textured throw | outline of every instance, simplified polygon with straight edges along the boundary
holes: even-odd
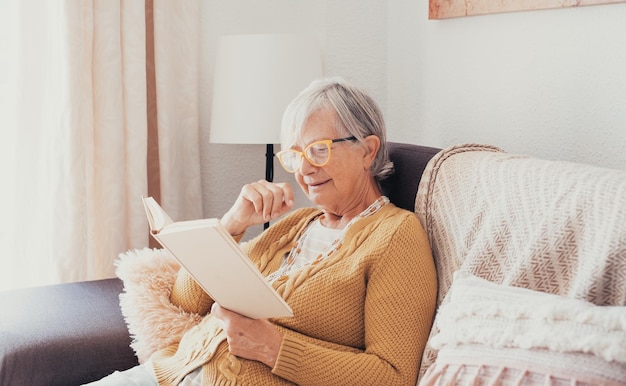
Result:
[[[460,385],[492,384],[557,385],[626,385],[626,306],[597,306],[584,301],[527,289],[496,284],[480,278],[460,273],[456,276],[445,300],[437,314],[438,332],[430,341],[432,347],[438,350],[437,360],[421,378],[420,386],[449,384]]]
[[[443,301],[452,283],[454,273],[460,270],[496,283],[524,288],[586,301],[598,305],[626,305],[626,171],[600,168],[585,165],[510,155],[495,147],[469,144],[456,146],[443,150],[431,160],[422,177],[416,200],[416,212],[427,232],[437,266],[439,285],[438,305]],[[422,374],[436,357],[436,351],[428,345],[422,363]]]
[[[605,360],[623,363],[626,371],[626,306],[597,306],[584,301],[522,288],[499,285],[470,275],[460,274],[456,276],[448,296],[450,300],[440,307],[437,315],[439,331],[430,341],[433,348],[440,349],[445,346],[455,346],[469,344],[480,344],[497,348],[505,347],[531,349],[542,349],[558,352],[577,352],[593,354]]]

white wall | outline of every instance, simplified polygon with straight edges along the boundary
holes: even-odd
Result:
[[[203,158],[202,162],[205,216],[221,216],[234,200],[242,184],[264,177],[264,145],[217,145],[208,143],[213,63],[217,36],[238,33],[294,32],[316,35],[321,44],[326,75],[340,75],[366,88],[380,103],[385,112],[390,140],[443,147],[463,142],[492,143],[510,152],[626,169],[626,34],[626,4],[490,15],[437,21],[427,20],[428,2],[411,0],[324,0],[243,0],[227,1],[212,0],[203,2],[203,63],[201,104],[206,107],[201,117]],[[276,181],[291,181],[276,162]],[[306,199],[299,194],[297,205],[307,205]]]
[[[443,147],[462,142],[475,142],[495,144],[510,152],[528,154],[545,158],[575,161],[622,169],[626,168],[626,4],[620,4],[491,15],[444,20],[428,20],[426,1],[397,0],[389,2],[388,23],[388,85],[387,114],[392,139]]]

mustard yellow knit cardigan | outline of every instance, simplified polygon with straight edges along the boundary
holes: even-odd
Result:
[[[435,267],[425,232],[414,214],[389,204],[374,215],[357,221],[347,232],[342,246],[337,252],[318,264],[303,269],[273,285],[293,309],[295,317],[271,319],[284,336],[278,359],[273,369],[259,362],[242,359],[229,354],[225,336],[215,319],[208,314],[212,301],[184,270],[180,271],[171,294],[171,301],[187,311],[206,315],[199,325],[187,331],[179,343],[156,352],[151,359],[160,385],[176,384],[189,372],[202,365],[204,385],[278,385],[289,384],[314,385],[414,385],[434,314],[437,286]],[[279,268],[280,260],[290,249],[309,222],[321,213],[318,209],[297,209],[246,245],[248,254],[265,276]]]

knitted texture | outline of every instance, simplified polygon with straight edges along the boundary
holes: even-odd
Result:
[[[435,348],[468,344],[481,344],[492,347],[506,347],[532,349],[543,349],[555,352],[579,352],[592,354],[608,361],[620,362],[626,365],[626,306],[598,306],[584,301],[522,288],[499,285],[467,274],[457,274],[448,294],[449,300],[438,309],[437,324],[439,332],[428,342]]]
[[[495,283],[515,286],[586,301],[597,305],[622,306],[626,304],[626,171],[600,168],[574,163],[543,160],[524,156],[510,155],[493,146],[466,144],[445,149],[431,159],[421,179],[416,200],[416,212],[427,232],[437,267],[439,287],[438,304],[443,303],[456,271],[467,272]],[[422,363],[422,373],[436,359],[436,350],[428,345]],[[437,333],[436,322],[432,334]]]
[[[461,386],[482,384],[527,385],[626,385],[626,306],[598,306],[584,301],[527,289],[496,284],[464,273],[457,273],[444,303],[437,311],[437,334],[430,339],[429,344],[438,351],[436,362],[430,366],[420,381],[420,386],[453,384]]]
[[[550,386],[622,386],[626,384],[626,367],[623,363],[605,361],[597,356],[581,353],[558,353],[553,351],[512,348],[495,348],[483,345],[471,344],[457,347],[445,347],[440,350],[436,363],[431,366],[421,379],[420,386],[443,385],[468,386],[481,385],[527,385]]]
[[[156,353],[152,359],[160,384],[174,384],[195,366],[203,364],[203,384],[277,385],[295,383],[302,385],[340,384],[345,385],[415,385],[420,358],[432,323],[437,291],[435,268],[426,235],[414,214],[388,204],[376,214],[356,222],[349,230],[340,249],[321,263],[304,268],[284,280],[277,280],[273,285],[293,309],[295,317],[272,319],[276,326],[285,336],[274,370],[258,362],[237,358],[229,354],[223,332],[210,314],[185,334],[180,342]],[[307,223],[321,213],[314,209],[299,209],[276,223],[261,235],[247,244],[248,254],[265,276],[277,269],[284,254],[289,251]],[[186,287],[184,298],[196,299],[207,295],[187,277],[177,281],[176,286]],[[189,304],[204,304],[193,299]]]

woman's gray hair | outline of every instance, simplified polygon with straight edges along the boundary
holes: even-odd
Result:
[[[291,102],[283,115],[281,133],[281,147],[290,148],[295,144],[310,116],[321,109],[330,108],[335,111],[337,119],[335,123],[335,129],[338,135],[343,137],[354,136],[363,147],[365,136],[374,135],[380,139],[380,148],[370,169],[370,173],[379,182],[393,173],[393,164],[389,159],[386,138],[386,128],[382,113],[377,103],[364,91],[348,83],[340,77],[335,77],[314,81]]]

